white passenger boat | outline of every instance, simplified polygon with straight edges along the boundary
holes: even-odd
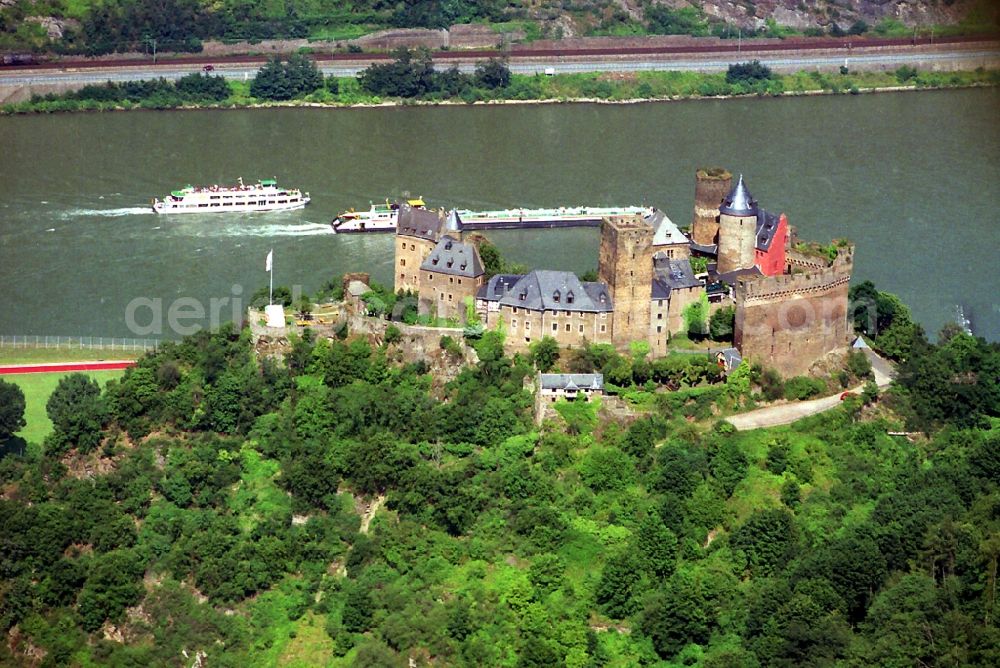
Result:
[[[173,192],[162,200],[154,199],[152,206],[155,213],[257,212],[292,210],[304,207],[310,200],[309,194],[296,189],[280,187],[274,179],[262,180],[253,185],[245,185],[241,177],[236,186],[211,186],[197,187],[189,185]]]

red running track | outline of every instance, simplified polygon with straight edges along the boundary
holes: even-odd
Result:
[[[35,373],[61,373],[79,371],[120,370],[137,364],[133,359],[123,361],[107,361],[35,364],[21,365],[0,365],[0,375]]]

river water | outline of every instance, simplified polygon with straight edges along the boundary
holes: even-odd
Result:
[[[0,334],[177,337],[167,321],[171,305],[182,315],[205,309],[205,318],[179,319],[178,324],[207,323],[214,298],[219,319],[230,318],[233,295],[243,300],[267,282],[263,259],[273,247],[275,285],[299,285],[311,293],[327,278],[344,271],[369,271],[378,280],[391,283],[392,245],[390,235],[332,235],[327,223],[338,211],[389,196],[423,195],[429,204],[474,208],[652,204],[683,226],[691,221],[695,167],[718,164],[744,174],[751,191],[766,209],[785,211],[803,238],[825,241],[846,235],[857,243],[855,277],[900,295],[931,334],[963,305],[979,335],[1000,340],[1000,89],[851,96],[699,101],[629,105],[535,105],[467,108],[292,109],[84,114],[0,118]],[[270,177],[311,192],[313,204],[301,211],[274,214],[157,216],[148,209],[148,201],[184,184],[232,183],[241,175],[246,181]],[[496,232],[489,234],[510,259],[534,266],[581,271],[596,267],[597,229]],[[136,317],[127,323],[129,303]]]

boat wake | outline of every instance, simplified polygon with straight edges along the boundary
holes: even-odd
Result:
[[[106,209],[73,209],[62,213],[60,217],[64,219],[69,219],[86,216],[97,217],[118,217],[136,215],[155,214],[151,207],[122,207],[124,208]]]

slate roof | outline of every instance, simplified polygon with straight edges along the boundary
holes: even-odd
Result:
[[[737,183],[730,192],[724,199],[719,209],[721,214],[725,214],[737,216],[747,216],[756,215],[757,211],[757,202],[753,198],[745,184],[741,173]]]
[[[653,246],[680,244],[686,244],[690,241],[681,231],[666,215],[663,211],[655,210],[652,214],[644,219],[653,226],[655,231],[652,242]]]
[[[456,209],[452,209],[447,216],[444,227],[445,231],[455,233],[460,232],[462,228],[462,222]]]
[[[853,343],[851,347],[854,349],[866,349],[870,347],[868,345],[861,336],[857,336]]]
[[[697,279],[688,259],[669,259],[661,252],[654,255],[654,264],[651,299],[669,299],[672,289],[681,289],[701,286],[702,282]]]
[[[353,280],[348,283],[347,292],[354,297],[359,297],[372,289],[369,286],[360,280]]]
[[[451,275],[474,278],[483,275],[485,271],[478,252],[472,244],[462,242],[446,234],[440,239],[435,247],[421,265],[421,270],[429,271]]]
[[[476,298],[488,301],[499,301],[509,289],[521,279],[524,275],[516,274],[497,274],[492,277],[483,285],[477,291]]]
[[[746,277],[754,277],[763,275],[758,266],[754,266],[749,268],[743,268],[716,275],[717,281],[731,285],[734,285],[739,278]]]
[[[603,283],[582,283],[573,272],[546,270],[534,270],[517,281],[500,300],[501,305],[524,308],[537,311],[552,310],[595,312],[612,312],[612,303],[609,288]]]
[[[438,212],[420,208],[415,208],[405,203],[400,206],[397,221],[397,234],[436,241],[441,232],[444,222]]]
[[[562,389],[568,391],[572,391],[582,389],[603,390],[604,386],[603,374],[597,373],[592,374],[539,374],[539,384],[542,389]]]
[[[780,218],[780,214],[775,214],[759,208],[757,219],[756,232],[756,248],[762,251],[768,251],[777,231]]]
[[[691,249],[698,252],[702,253],[706,255],[717,255],[718,250],[716,244],[704,245],[696,243],[692,241],[690,245]]]

